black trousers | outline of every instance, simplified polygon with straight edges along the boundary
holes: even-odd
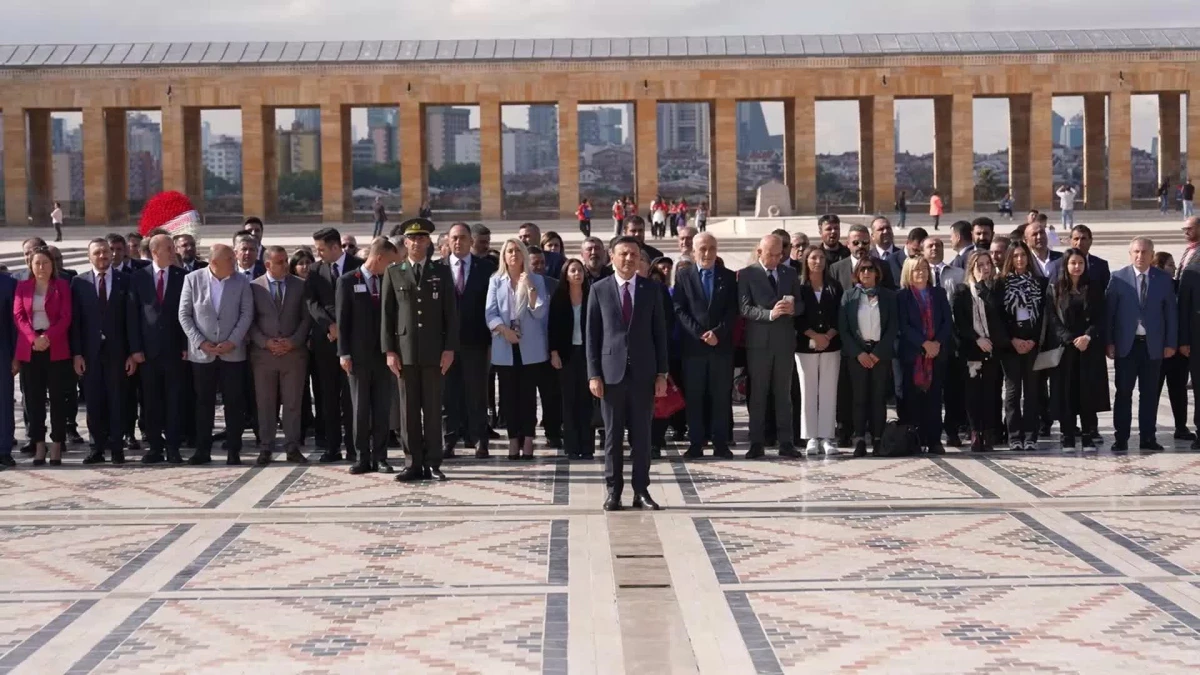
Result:
[[[940,442],[942,431],[942,403],[945,374],[945,364],[935,360],[930,387],[924,391],[917,387],[914,380],[912,364],[902,364],[902,370],[904,402],[909,421],[917,430],[923,445],[929,447]]]
[[[211,456],[217,392],[221,393],[225,420],[226,439],[225,444],[230,453],[241,452],[242,438],[245,428],[245,413],[248,403],[243,398],[245,390],[244,378],[248,367],[247,362],[231,362],[218,359],[211,363],[192,363],[196,397],[196,453],[201,456]]]
[[[686,375],[684,379],[685,411],[688,421],[690,446],[701,447],[705,444],[706,430],[710,432],[714,449],[729,449],[730,414],[729,397],[732,390],[733,370],[733,355],[727,352],[713,352],[707,355],[687,357],[682,362],[682,368]]]
[[[585,238],[590,237],[591,227],[591,219],[584,219],[579,221],[579,227],[580,231]]]
[[[196,420],[195,389],[193,364],[185,358],[180,361],[182,368],[179,372],[181,379],[173,382],[181,382],[180,393],[180,417],[174,422],[168,422],[166,429],[167,439],[167,447],[171,447],[169,439],[170,433],[169,425],[178,424],[181,435],[181,442],[185,445],[194,445],[194,435],[196,427]],[[150,396],[149,392],[145,392],[146,396]]]
[[[966,395],[967,369],[965,360],[951,352],[946,365],[946,376],[944,388],[944,425],[948,434],[957,434],[960,427],[965,426],[968,422],[968,417],[966,409]]]
[[[973,378],[968,375],[964,393],[967,414],[973,434],[994,442],[994,434],[999,425],[995,401],[1001,383],[1000,361],[994,356],[981,362],[981,366],[978,375]]]
[[[653,413],[653,381],[639,381],[636,374],[627,368],[624,378],[617,384],[605,384],[601,407],[605,430],[605,478],[607,487],[618,495],[624,488],[624,438],[627,429],[629,438],[633,489],[636,494],[647,490],[650,482],[650,430]]]
[[[1113,408],[1114,435],[1116,440],[1127,442],[1130,437],[1132,420],[1132,396],[1134,385],[1138,387],[1140,400],[1138,417],[1140,440],[1145,443],[1155,440],[1159,399],[1155,395],[1159,382],[1163,358],[1151,358],[1145,339],[1135,340],[1129,354],[1115,359],[1115,385],[1116,391]]]
[[[1165,382],[1176,430],[1185,430],[1188,425],[1188,379],[1190,372],[1190,358],[1177,353],[1173,358],[1163,360],[1157,391],[1156,400],[1161,400],[1161,394]]]
[[[370,360],[354,359],[349,381],[354,420],[353,430],[360,463],[368,464],[372,461],[387,460],[387,440],[390,429],[390,419],[393,397],[398,395],[395,385],[395,377],[387,365],[386,360],[382,353]]]
[[[320,414],[323,419],[325,450],[329,452],[338,452],[340,445],[344,443],[346,448],[353,448],[354,444],[352,435],[353,423],[353,414],[348,379],[341,369],[335,348],[328,343],[318,347],[314,346],[314,355],[320,387],[321,410]],[[313,341],[324,340],[323,336]]]
[[[165,353],[146,360],[139,368],[145,395],[145,407],[144,414],[147,430],[147,438],[151,451],[161,452],[165,449],[178,450],[181,446],[188,428],[193,434],[195,427],[184,426],[190,419],[194,425],[195,407],[184,403],[196,400],[194,389],[189,391],[181,383],[194,384],[191,364],[183,360],[178,353]]]
[[[595,401],[589,389],[585,351],[583,346],[579,345],[559,354],[563,367],[557,371],[560,384],[564,450],[570,455],[592,456],[595,451],[595,434],[593,424]]]
[[[561,440],[563,423],[561,400],[562,395],[559,378],[550,363],[547,361],[539,365],[537,372],[537,381],[536,386],[541,405],[542,415],[541,425],[547,440]]]
[[[487,389],[489,382],[490,345],[485,347],[473,346],[461,346],[456,355],[455,360],[444,379],[442,404],[444,444],[451,448],[463,439],[469,446],[487,441]]]
[[[543,364],[524,365],[521,361],[519,350],[514,345],[512,366],[495,366],[498,375],[500,388],[499,402],[502,414],[506,420],[509,439],[523,442],[525,438],[533,438],[535,434],[537,414],[537,385],[543,378]]]
[[[32,351],[30,361],[21,363],[20,370],[25,382],[24,394],[28,413],[29,437],[33,443],[46,442],[46,416],[47,398],[50,403],[50,441],[57,443],[65,442],[67,417],[73,412],[66,406],[69,388],[75,387],[76,380],[71,360],[50,361],[49,350],[40,352]]]
[[[440,366],[427,366],[405,365],[402,369],[402,382],[404,389],[404,442],[409,452],[410,467],[440,468],[443,456],[441,422],[441,409],[443,378]]]
[[[1025,354],[1019,354],[1014,351],[1003,352],[1001,358],[1004,380],[1004,395],[1005,415],[1008,427],[1010,441],[1023,440],[1034,440],[1038,437],[1040,417],[1039,372],[1032,369],[1036,358],[1036,350]]]
[[[87,361],[83,381],[85,391],[87,427],[93,444],[98,450],[123,450],[124,408],[127,402],[126,394],[129,384],[125,371],[124,359],[101,356]]]
[[[851,397],[851,411],[853,435],[854,439],[864,439],[869,431],[873,443],[881,439],[887,415],[886,402],[888,396],[892,363],[891,359],[884,359],[869,369],[864,367],[854,358],[846,358],[842,360],[848,372],[848,387]],[[839,378],[839,390],[842,384]]]

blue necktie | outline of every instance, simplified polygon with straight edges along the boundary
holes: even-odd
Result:
[[[711,270],[702,270],[702,282],[705,294],[707,300],[711,301],[712,295],[712,276],[713,274]]]

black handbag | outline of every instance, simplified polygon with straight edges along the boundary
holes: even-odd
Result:
[[[911,426],[892,421],[886,424],[882,433],[878,449],[874,454],[878,457],[903,457],[917,455],[921,453],[921,445],[919,436],[916,430]]]

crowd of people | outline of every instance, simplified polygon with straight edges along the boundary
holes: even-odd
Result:
[[[32,465],[60,464],[81,395],[92,445],[84,463],[125,462],[125,451],[145,447],[143,464],[172,463],[207,464],[215,442],[223,440],[228,464],[240,464],[244,429],[256,437],[259,464],[308,461],[300,448],[313,436],[325,463],[349,460],[352,473],[390,472],[388,446],[402,448],[408,460],[397,480],[445,479],[442,464],[464,446],[478,458],[490,457],[492,444],[504,437],[509,460],[532,459],[539,422],[548,444],[574,459],[594,458],[598,436],[604,447],[610,507],[620,508],[624,440],[632,451],[635,505],[657,507],[647,493],[649,459],[661,455],[669,433],[688,446],[684,458],[731,457],[733,392],[744,391],[749,413],[749,460],[773,447],[784,458],[879,453],[890,406],[930,454],[965,445],[974,451],[1035,449],[1058,421],[1062,448],[1099,446],[1098,413],[1113,410],[1115,452],[1130,447],[1133,388],[1139,388],[1138,447],[1161,450],[1156,433],[1158,400],[1165,382],[1174,414],[1174,436],[1200,448],[1186,418],[1191,336],[1200,330],[1200,218],[1189,218],[1182,229],[1189,244],[1178,265],[1144,236],[1131,241],[1128,265],[1111,273],[1108,262],[1090,253],[1093,234],[1085,224],[1071,227],[1069,248],[1054,251],[1047,236],[1047,215],[1034,211],[1011,234],[997,234],[991,218],[952,223],[946,240],[914,226],[899,246],[887,217],[843,228],[836,214],[819,218],[819,240],[781,230],[761,238],[747,266],[725,264],[715,235],[678,221],[673,259],[646,242],[646,220],[624,215],[620,234],[608,242],[589,235],[572,257],[560,236],[528,222],[494,250],[487,227],[456,222],[432,242],[433,222],[412,218],[363,248],[331,227],[314,231],[312,244],[292,251],[265,243],[263,221],[251,217],[229,243],[211,243],[204,261],[191,234],[109,235],[87,243],[88,268],[77,275],[38,237],[22,243],[27,268],[0,280],[0,355],[9,354],[19,385]],[[0,467],[12,466],[13,411],[0,429]],[[1110,402],[1107,360],[1115,360],[1115,399]],[[218,395],[224,412],[224,433],[214,433]]]

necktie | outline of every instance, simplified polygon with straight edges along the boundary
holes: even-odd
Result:
[[[776,279],[774,270],[768,270],[768,279],[773,292],[778,294],[778,284]]]
[[[158,279],[156,285],[157,300],[159,305],[163,303],[165,292],[165,270],[160,270],[158,274]]]
[[[338,263],[334,262],[332,266],[332,273],[333,279],[336,285],[336,281],[340,276],[340,272]]]
[[[1140,306],[1144,308],[1145,306],[1147,294],[1147,277],[1146,273],[1141,273],[1139,276],[1139,298]]]
[[[414,272],[416,280],[416,284],[420,285],[422,277],[422,269],[423,265],[419,263],[414,264]]]
[[[702,281],[706,299],[707,300],[711,301],[712,295],[712,276],[713,274],[711,270],[702,270]]]
[[[456,290],[458,295],[462,294],[465,288],[465,261],[459,259],[456,280]]]
[[[935,268],[935,286],[941,286],[941,282],[942,272],[941,267]]]
[[[630,326],[633,312],[633,305],[629,287],[632,282],[627,282],[623,285],[622,302],[622,319],[626,327]]]
[[[369,284],[371,296],[373,301],[376,306],[380,306],[380,296],[376,276],[374,275],[369,275]]]
[[[106,273],[102,271],[99,275],[99,287],[98,292],[100,311],[105,314],[107,308],[108,296],[106,285]]]
[[[272,291],[272,295],[277,308],[282,307],[283,297],[282,293],[283,291],[281,281],[271,280]]]

